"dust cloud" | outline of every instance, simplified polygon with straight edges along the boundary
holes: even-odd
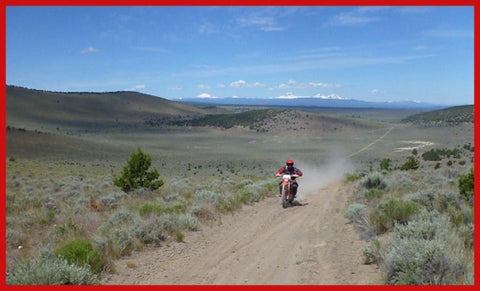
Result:
[[[336,153],[329,156],[329,157],[325,162],[318,164],[312,164],[312,162],[300,161],[302,160],[295,161],[295,166],[299,168],[303,172],[303,176],[297,179],[299,186],[297,196],[300,199],[318,192],[318,190],[326,187],[330,184],[340,182],[348,172],[352,172],[354,168],[352,163],[343,155],[339,153]]]

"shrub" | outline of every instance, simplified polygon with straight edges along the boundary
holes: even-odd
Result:
[[[380,242],[377,238],[370,243],[370,244],[363,248],[362,249],[362,254],[364,258],[364,264],[373,264],[378,262],[381,260],[380,247]]]
[[[362,184],[365,188],[370,189],[374,189],[383,190],[387,188],[388,186],[383,177],[380,173],[376,172],[372,172],[374,173],[371,173],[362,180]]]
[[[433,149],[431,150],[426,152],[422,154],[422,157],[424,161],[440,161],[442,159],[440,155],[438,150]]]
[[[400,169],[404,171],[409,170],[415,170],[419,168],[419,163],[417,159],[413,156],[409,156],[407,159],[407,161],[402,165]]]
[[[367,192],[366,191],[365,196],[367,199],[369,201],[375,198],[381,198],[383,195],[384,194],[382,190],[375,189],[371,189]]]
[[[474,175],[473,168],[472,168],[469,173],[464,175],[460,175],[458,182],[458,186],[459,192],[466,200],[472,204],[473,204],[474,188]]]
[[[64,258],[55,256],[50,249],[43,249],[39,257],[39,258],[28,261],[18,263],[8,269],[6,280],[7,284],[12,285],[90,285],[98,283],[98,276],[91,272],[90,268],[85,266],[80,266],[70,263]]]
[[[344,183],[348,183],[361,179],[361,176],[355,173],[351,174],[347,174],[345,178]]]
[[[138,213],[126,210],[127,209],[120,209],[109,217],[97,230],[96,237],[93,243],[95,248],[99,250],[104,258],[118,258],[125,255],[129,255],[134,248],[135,248],[137,239],[135,233],[136,227],[139,223],[140,218]]]
[[[76,239],[68,242],[60,246],[55,250],[55,254],[64,258],[71,264],[74,263],[80,266],[88,265],[93,273],[98,274],[102,271],[102,269],[105,264],[102,260],[97,250],[93,248],[91,241],[84,239]]]
[[[392,159],[386,158],[382,160],[380,164],[380,170],[384,170],[389,171],[391,170],[391,160]]]
[[[153,190],[157,189],[162,186],[164,182],[161,180],[157,180],[159,176],[159,172],[155,169],[148,171],[151,165],[151,159],[150,155],[143,153],[139,147],[136,152],[131,154],[130,158],[127,163],[120,175],[114,179],[114,184],[119,187],[125,192],[128,192],[133,189],[146,188]]]
[[[436,195],[436,210],[440,212],[444,212],[447,211],[448,207],[459,208],[460,206],[460,202],[459,195],[453,192],[445,191],[438,191]]]
[[[144,220],[137,221],[134,228],[134,234],[136,238],[145,244],[153,243],[157,243],[166,239],[167,235],[166,231],[164,226],[163,217],[159,216],[151,216]]]
[[[139,214],[143,216],[154,213],[155,214],[160,214],[163,212],[163,208],[159,204],[153,203],[147,203],[142,206],[141,206],[139,210]]]
[[[464,246],[467,248],[473,248],[474,244],[474,224],[472,223],[468,223],[470,224],[463,225],[458,229],[460,238],[464,241]]]
[[[184,242],[184,234],[182,232],[178,231],[176,234],[176,238],[177,242]]]
[[[405,224],[411,216],[419,211],[420,207],[419,205],[413,202],[409,201],[403,201],[390,198],[386,200],[381,202],[370,214],[370,222],[374,227],[377,233],[380,234],[392,229],[395,223]]]
[[[455,284],[462,283],[461,280],[469,280],[464,276],[467,269],[466,259],[462,249],[463,245],[461,240],[445,215],[440,215],[436,212],[423,211],[406,225],[396,225],[393,231],[394,235],[391,243],[387,248],[381,266],[381,270],[384,274],[387,284],[422,284],[427,285],[450,284]]]
[[[112,193],[106,196],[100,198],[100,202],[104,210],[105,209],[114,209],[118,204],[125,196],[126,195],[124,192],[121,192],[117,193]]]
[[[186,214],[180,214],[178,217],[178,223],[180,227],[181,228],[185,228],[189,230],[195,231],[199,229],[199,223],[197,217],[192,214],[188,213]]]
[[[367,206],[362,204],[354,203],[356,204],[353,204],[349,205],[345,213],[344,212],[344,217],[348,219],[352,222],[360,222],[365,213],[367,209]]]
[[[409,194],[405,196],[405,200],[406,199],[419,204],[427,209],[427,210],[432,211],[435,207],[436,192],[432,189],[428,189],[424,190],[420,190],[414,193]]]

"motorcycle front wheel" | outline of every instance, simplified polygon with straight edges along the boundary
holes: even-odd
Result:
[[[282,192],[282,206],[283,208],[287,208],[289,203],[288,199],[287,198],[287,187],[283,187]]]

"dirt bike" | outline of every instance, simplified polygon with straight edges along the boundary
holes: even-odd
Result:
[[[300,176],[296,175],[282,174],[284,175],[278,175],[276,176],[282,177],[281,189],[282,207],[286,208],[290,205],[291,205],[294,199],[293,192],[293,182],[292,178],[295,177],[295,178]]]

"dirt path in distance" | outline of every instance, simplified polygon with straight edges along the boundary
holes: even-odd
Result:
[[[116,261],[116,274],[110,275],[103,280],[102,284],[127,285],[177,285],[219,284],[242,285],[298,285],[302,284],[321,285],[360,285],[381,284],[381,277],[375,265],[362,265],[361,249],[368,243],[359,239],[352,226],[343,215],[348,194],[339,182],[318,190],[318,192],[299,199],[300,204],[283,210],[279,197],[271,197],[253,205],[244,207],[236,213],[222,217],[221,222],[211,226],[203,226],[200,231],[186,233],[184,243],[174,242],[160,247],[148,249]]]

